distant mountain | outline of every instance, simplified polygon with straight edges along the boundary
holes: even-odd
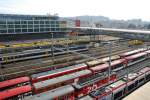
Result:
[[[77,19],[83,21],[88,21],[92,22],[90,21],[95,22],[104,21],[108,21],[110,19],[108,17],[100,16],[95,16],[83,15],[85,16],[81,16],[69,17],[64,17],[66,20],[66,18],[69,19],[73,19],[73,20]]]
[[[93,26],[93,24],[96,28],[97,27],[96,25],[100,24],[102,28],[103,27],[116,28],[124,28],[139,29],[147,29],[148,25],[150,26],[150,22],[143,21],[140,19],[123,20],[118,20],[110,19],[109,17],[101,16],[93,16],[85,15],[83,16],[67,17],[60,17],[60,19],[70,20],[74,20],[77,19],[81,21],[81,26],[85,26],[83,27],[89,26]]]

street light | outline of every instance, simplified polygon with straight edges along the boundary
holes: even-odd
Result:
[[[109,44],[109,62],[108,75],[108,82],[109,80],[108,85],[110,82],[111,70],[111,62],[112,50],[112,43],[113,42],[109,41],[106,43]]]

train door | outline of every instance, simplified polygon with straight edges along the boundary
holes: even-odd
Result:
[[[138,79],[138,85],[142,85],[145,81],[145,74],[143,74],[139,76]]]
[[[145,77],[146,81],[149,81],[150,79],[150,71],[146,73]]]
[[[113,100],[118,100],[124,95],[125,91],[125,87],[121,87],[118,89],[113,91],[113,98],[112,96]]]
[[[130,92],[134,89],[135,85],[135,82],[134,81],[127,84],[127,91]]]

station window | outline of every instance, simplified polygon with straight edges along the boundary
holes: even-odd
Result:
[[[44,21],[40,21],[40,24],[44,24]]]
[[[14,28],[14,25],[8,25],[8,28]]]
[[[6,33],[8,31],[6,30],[0,30],[0,33]]]
[[[27,24],[27,21],[21,21],[21,24]]]
[[[0,29],[6,28],[6,25],[0,25]]]
[[[28,29],[28,32],[33,32],[33,29]]]
[[[14,29],[8,29],[8,33],[13,33],[14,31]]]
[[[39,21],[34,21],[34,24],[39,24]]]
[[[28,21],[28,24],[33,24],[33,21]]]
[[[22,25],[22,28],[27,28],[27,25]]]
[[[33,28],[33,25],[28,25],[28,28]]]
[[[44,32],[44,28],[40,28],[40,32]]]
[[[0,24],[6,24],[6,21],[0,21]]]
[[[14,21],[7,21],[7,24],[14,24]]]
[[[20,21],[15,21],[15,24],[20,24]]]
[[[21,32],[21,29],[15,29],[16,34],[17,32]]]
[[[21,26],[19,25],[15,25],[15,28],[21,28]]]
[[[35,28],[34,31],[35,32],[39,32],[39,28]]]
[[[39,25],[34,25],[34,28],[39,28]]]

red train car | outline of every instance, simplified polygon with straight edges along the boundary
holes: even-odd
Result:
[[[126,57],[125,58],[127,62],[127,66],[129,66],[142,61],[147,59],[147,53],[146,52],[142,52],[140,53]]]
[[[80,78],[85,78],[92,74],[93,73],[89,70],[83,70],[81,71],[65,75],[51,79],[40,82],[34,83],[33,85],[35,93],[36,94],[50,90],[54,89],[55,88],[70,84],[71,84],[78,81]]]
[[[80,84],[73,84],[76,90],[76,92],[75,96],[79,98],[82,96],[84,96],[97,89],[106,85],[110,82],[111,83],[116,81],[116,74],[112,74],[110,77],[110,78],[109,80],[108,76],[103,76],[99,77],[99,79],[91,81],[93,80],[90,80],[90,82],[86,82],[82,84],[78,85]]]
[[[111,84],[106,87],[100,88],[95,91],[91,92],[88,97],[92,98],[90,99],[93,100],[111,100],[111,99],[115,100],[118,99],[116,100],[120,99],[119,100],[125,95],[136,89],[136,88],[140,86],[146,82],[149,81],[150,77],[149,78],[150,72],[150,67],[145,67],[147,68],[144,68],[138,72],[134,73],[130,73],[127,78],[127,76],[126,76],[123,78]]]
[[[112,61],[111,64],[111,68],[114,72],[115,71],[122,69],[124,66],[125,59],[117,59],[119,60]],[[107,70],[108,70],[109,66],[109,64],[108,63],[104,63],[106,64],[102,64],[91,68],[89,69],[91,70],[95,73],[96,72],[103,72]]]
[[[87,65],[83,63],[84,64],[79,64],[67,67],[59,69],[57,69],[53,71],[49,71],[37,74],[35,74],[31,76],[32,80],[32,83],[34,83],[42,81],[49,79],[58,77],[59,76],[63,76],[63,75],[75,72],[82,70],[87,69]]]
[[[148,49],[142,48],[140,49],[138,49],[127,52],[120,54],[119,56],[122,58],[136,54],[140,52],[146,51]]]
[[[38,94],[24,98],[24,100],[61,100],[59,99],[64,100],[75,100],[74,93],[75,92],[73,87],[70,85],[65,85],[67,86],[63,86],[52,90],[48,91]]]
[[[2,90],[14,87],[19,86],[25,85],[29,84],[30,80],[30,78],[28,77],[19,77],[21,78],[17,78],[13,79],[0,82],[0,90]]]
[[[26,86],[22,86],[7,90],[0,92],[0,100],[8,99],[12,98],[10,99],[18,99],[22,97],[23,99],[23,97],[31,95],[32,94],[31,90],[32,92],[32,87],[29,85],[24,85]]]

